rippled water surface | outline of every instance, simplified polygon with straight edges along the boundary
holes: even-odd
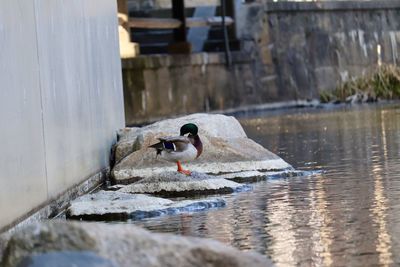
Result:
[[[272,179],[252,184],[253,190],[225,196],[227,203],[226,207],[203,212],[183,215],[168,216],[140,221],[134,223],[158,232],[170,232],[191,236],[210,237],[232,245],[243,250],[254,250],[267,255],[279,266],[391,266],[400,264],[400,105],[378,106],[373,105],[353,108],[345,108],[330,110],[300,110],[277,114],[267,113],[239,117],[249,137],[258,142],[277,154],[298,169],[309,170],[323,170],[323,173],[310,176]]]

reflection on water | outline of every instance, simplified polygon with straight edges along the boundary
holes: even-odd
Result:
[[[322,174],[306,177],[295,177],[284,179],[275,179],[256,183],[252,191],[225,196],[228,205],[224,208],[205,212],[150,219],[135,223],[159,232],[170,232],[186,235],[214,238],[244,250],[252,249],[269,256],[280,266],[390,266],[400,264],[400,106],[373,106],[327,111],[303,110],[299,113],[273,114],[261,114],[239,118],[249,136],[283,158],[297,168],[311,170],[325,170]]]

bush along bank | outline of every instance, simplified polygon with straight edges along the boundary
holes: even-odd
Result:
[[[361,77],[356,78],[352,78],[340,84],[332,91],[320,91],[320,99],[321,103],[339,103],[343,102],[350,103],[358,103],[375,102],[379,100],[391,100],[400,98],[400,68],[394,65],[382,65],[372,72]]]

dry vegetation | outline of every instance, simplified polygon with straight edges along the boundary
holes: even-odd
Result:
[[[320,99],[322,103],[325,103],[334,101],[349,102],[352,96],[359,95],[363,98],[362,102],[371,102],[380,99],[400,99],[400,68],[393,65],[382,65],[370,74],[358,78],[354,78],[344,82],[335,88],[335,90],[331,92],[323,91],[320,94]]]

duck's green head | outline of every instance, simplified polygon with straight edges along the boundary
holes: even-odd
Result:
[[[180,135],[182,136],[188,133],[189,133],[195,136],[196,135],[198,134],[198,128],[195,124],[191,123],[186,123],[188,124],[183,125],[180,130]]]

